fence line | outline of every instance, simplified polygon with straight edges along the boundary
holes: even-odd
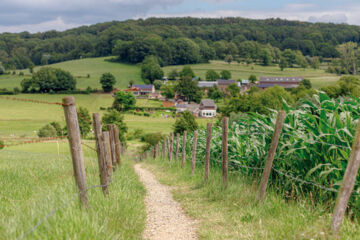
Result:
[[[34,140],[30,141],[26,141],[14,144],[6,144],[0,145],[0,148],[9,147],[24,145],[26,144],[37,143],[49,142],[50,141],[57,140],[62,139],[60,140],[67,138],[67,136],[60,136],[58,137],[45,138],[41,138]]]

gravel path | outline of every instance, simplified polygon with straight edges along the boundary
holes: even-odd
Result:
[[[174,200],[170,192],[170,187],[160,184],[152,173],[142,168],[140,164],[135,164],[135,170],[139,176],[147,191],[145,201],[147,214],[146,227],[144,234],[144,239],[155,240],[182,240],[197,239],[196,234],[196,227],[195,229],[196,222],[185,215],[179,203]]]

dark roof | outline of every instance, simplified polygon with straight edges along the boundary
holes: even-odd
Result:
[[[152,89],[153,87],[153,85],[133,85],[133,87],[141,89]]]
[[[296,83],[300,82],[305,78],[301,77],[260,77],[259,82],[287,82]]]
[[[237,83],[236,82],[235,80],[228,80],[222,79],[218,79],[217,82],[219,85],[228,85],[233,83]]]
[[[215,102],[211,99],[202,99],[200,104],[201,104],[205,107],[216,107],[216,106]]]
[[[258,85],[257,86],[257,87],[262,88],[266,88],[276,86],[278,86],[286,88],[294,88],[298,87],[298,85],[295,81],[293,84],[276,83],[262,83]]]
[[[199,81],[198,83],[198,87],[212,87],[218,84],[216,83],[218,82],[212,81]]]

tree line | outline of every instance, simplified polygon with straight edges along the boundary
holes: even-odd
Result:
[[[288,49],[304,56],[328,58],[339,57],[341,53],[337,46],[347,42],[352,42],[356,44],[360,42],[360,27],[342,24],[309,23],[277,19],[257,20],[238,18],[201,19],[200,18],[154,18],[124,21],[120,22],[116,21],[75,28],[63,32],[53,31],[32,34],[28,32],[16,33],[0,33],[0,61],[5,69],[18,69],[31,68],[35,65],[42,65],[86,57],[92,57],[116,55],[122,61],[133,63],[142,62],[146,56],[153,55],[157,57],[160,65],[187,64],[205,62],[211,59],[225,59],[235,61],[239,59],[249,62],[256,61],[280,63],[284,51]]]

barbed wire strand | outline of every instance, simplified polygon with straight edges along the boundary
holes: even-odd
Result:
[[[53,215],[60,209],[64,207],[77,198],[77,196],[92,189],[97,188],[109,186],[112,183],[110,182],[106,183],[108,184],[98,185],[93,185],[87,188],[87,189],[74,194],[73,197],[62,203],[56,207],[45,216],[34,226],[28,231],[24,233],[24,234],[17,238],[18,240],[23,239],[27,236],[33,232],[42,224],[49,218]]]

